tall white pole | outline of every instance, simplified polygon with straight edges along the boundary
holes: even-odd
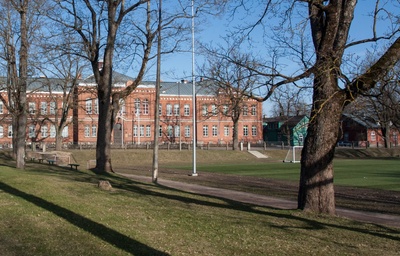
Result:
[[[195,47],[194,20],[194,0],[191,1],[192,22],[192,100],[193,120],[193,165],[192,176],[196,176],[198,175],[196,171],[196,149],[197,145],[196,140],[197,131],[196,116],[196,100],[195,79]]]

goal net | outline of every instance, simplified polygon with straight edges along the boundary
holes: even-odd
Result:
[[[301,158],[301,154],[303,147],[304,146],[292,146],[294,147],[290,147],[288,151],[284,161],[282,162],[291,163],[299,163]]]

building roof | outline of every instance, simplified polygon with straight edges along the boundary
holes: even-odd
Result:
[[[366,128],[369,128],[376,129],[380,128],[380,125],[373,121],[368,120],[367,118],[363,118],[359,117],[349,114],[344,113],[341,115],[345,118],[351,119],[352,120],[362,126]]]
[[[295,126],[302,120],[307,116],[305,115],[300,115],[296,116],[281,116],[269,118],[264,118],[263,122],[266,123],[282,123],[289,126],[289,127],[294,126]]]

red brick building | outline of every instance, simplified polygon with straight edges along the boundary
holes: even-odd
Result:
[[[73,92],[71,86],[64,92],[59,80],[51,79],[52,87],[44,87],[44,79],[39,79],[29,85],[28,100],[28,112],[27,143],[35,142],[51,144],[55,142],[55,127],[62,115],[63,107],[69,104],[69,110],[64,112],[67,124],[63,131],[63,143],[79,145],[95,145],[97,135],[98,105],[94,81],[90,78],[80,81]],[[154,132],[155,88],[155,82],[143,82],[128,97],[121,102],[121,107],[113,130],[112,143],[116,145],[140,145],[153,143]],[[162,82],[161,87],[159,111],[160,115],[160,143],[177,143],[191,144],[193,139],[193,120],[192,83],[183,82]],[[197,141],[198,145],[232,143],[233,123],[231,119],[223,114],[229,107],[229,102],[221,100],[223,96],[213,93],[208,93],[200,81],[196,85],[196,117]],[[262,104],[252,99],[247,99],[243,104],[243,112],[238,126],[239,142],[262,143]],[[2,101],[0,105],[0,144],[6,146],[11,144],[12,132],[11,119]],[[114,77],[114,90],[122,90],[132,78],[116,73]],[[2,95],[7,99],[6,92],[1,91]]]

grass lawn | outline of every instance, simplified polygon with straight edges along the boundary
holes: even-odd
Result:
[[[2,159],[0,163],[0,247],[1,255],[194,255],[397,255],[400,250],[400,233],[398,229],[389,228],[368,224],[362,224],[349,220],[331,217],[315,216],[298,211],[276,210],[264,207],[256,207],[215,198],[185,193],[151,184],[134,182],[115,175],[100,176],[86,170],[78,171],[45,164],[29,164],[24,171],[14,169],[9,161]],[[113,186],[113,191],[103,191],[96,186],[99,179],[108,179]]]

